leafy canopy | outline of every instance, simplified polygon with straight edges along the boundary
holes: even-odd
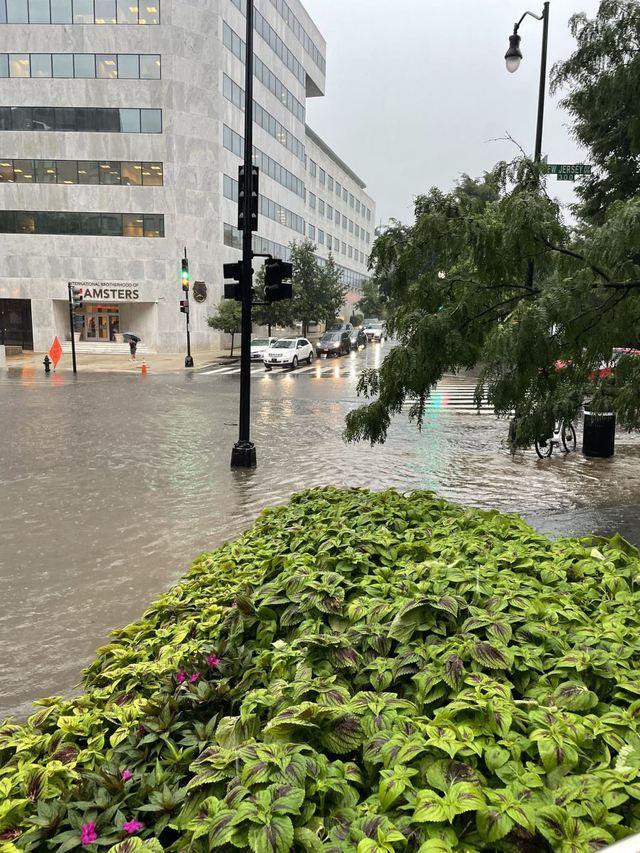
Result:
[[[240,332],[241,324],[241,314],[242,308],[240,302],[230,299],[224,299],[219,304],[214,315],[208,318],[208,325],[212,328],[228,334],[235,334]]]
[[[304,331],[310,322],[319,322],[334,318],[344,303],[346,289],[342,282],[342,272],[331,254],[328,260],[321,263],[316,255],[316,247],[311,241],[307,240],[300,243],[291,243],[291,260],[293,267],[293,290],[292,311],[294,316],[303,322]]]

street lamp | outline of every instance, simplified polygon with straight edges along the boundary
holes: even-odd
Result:
[[[519,28],[525,18],[529,16],[543,22],[542,53],[541,57],[540,80],[538,104],[537,127],[534,158],[534,162],[539,162],[541,158],[542,138],[545,96],[548,36],[549,16],[549,2],[545,2],[542,14],[538,15],[529,11],[525,12],[520,19],[514,26],[513,34],[509,38],[509,47],[505,55],[506,68],[511,74],[518,70],[523,57],[520,47],[521,38],[519,34]]]

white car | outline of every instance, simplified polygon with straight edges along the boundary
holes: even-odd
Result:
[[[251,361],[257,361],[262,362],[264,359],[265,352],[278,340],[274,337],[269,337],[267,338],[256,338],[251,341]]]
[[[295,369],[301,361],[305,361],[311,365],[314,356],[313,348],[309,341],[305,338],[283,338],[278,340],[266,350],[263,360],[266,370],[271,370],[273,366],[289,367]]]
[[[364,330],[368,340],[371,341],[371,340],[381,342],[387,339],[387,333],[385,324],[380,321],[375,321],[366,326]]]

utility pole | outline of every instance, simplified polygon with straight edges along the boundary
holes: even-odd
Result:
[[[75,288],[71,282],[68,282],[68,289],[69,317],[70,325],[73,373],[77,375],[77,366],[75,342],[74,313],[74,308],[82,305],[82,288]]]
[[[246,0],[245,102],[244,157],[244,197],[238,199],[241,205],[240,216],[242,224],[242,254],[240,287],[242,304],[241,327],[239,438],[232,450],[231,461],[231,468],[255,468],[257,464],[256,449],[250,438],[250,394],[251,368],[250,357],[252,322],[251,316],[252,302],[253,269],[252,236],[254,224],[252,220],[253,170],[253,72],[254,58],[253,54],[254,4],[253,0]]]
[[[195,365],[191,355],[190,340],[190,315],[189,294],[190,278],[186,246],[184,249],[184,256],[182,260],[181,284],[184,295],[184,299],[180,301],[181,311],[186,315],[186,331],[187,353],[185,357],[185,368],[191,368]]]

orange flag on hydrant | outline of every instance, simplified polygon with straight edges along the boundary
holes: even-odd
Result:
[[[62,349],[61,345],[57,336],[56,336],[53,343],[50,348],[49,353],[52,363],[53,361],[54,371],[59,362],[62,355]]]

